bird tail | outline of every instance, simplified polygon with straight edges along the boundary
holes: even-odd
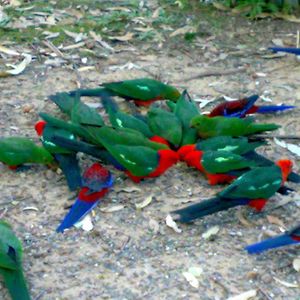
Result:
[[[100,96],[102,104],[105,110],[108,114],[112,112],[114,113],[118,111],[119,109],[117,103],[111,98],[109,93],[103,92],[102,96],[101,94]]]
[[[76,159],[76,154],[54,154],[55,158],[58,162],[59,166],[63,172],[66,178],[68,186],[71,191],[75,190],[80,187],[81,187],[82,183],[81,174],[77,158]]]
[[[51,95],[50,94],[49,99],[59,107],[62,112],[69,114],[71,114],[71,111],[76,101],[79,101],[79,98],[70,96],[68,93],[56,93],[58,94]]]
[[[273,123],[267,124],[259,124],[255,123],[251,125],[252,129],[252,133],[251,131],[250,134],[253,133],[255,133],[267,131],[272,131],[277,129],[281,127],[282,126]]]
[[[296,106],[280,105],[274,105],[269,106],[259,106],[257,111],[255,112],[263,114],[268,113],[272,113],[280,111],[283,111],[296,108]]]
[[[2,269],[0,273],[1,274],[2,274],[4,279],[5,285],[9,291],[9,292],[11,296],[12,300],[29,300],[31,299],[29,293],[24,275],[22,269],[10,270],[6,269]]]
[[[284,52],[293,54],[298,55],[300,55],[300,48],[294,48],[278,47],[271,47],[267,49],[274,51],[272,52]]]
[[[225,199],[218,197],[214,197],[188,206],[186,207],[172,212],[173,218],[175,220],[183,223],[187,223],[199,218],[221,211],[237,206],[247,204],[247,199]]]
[[[298,242],[292,239],[289,235],[285,234],[281,235],[276,237],[264,240],[261,242],[250,245],[244,248],[247,250],[249,254],[253,254],[265,251],[271,249],[287,245],[298,243]]]
[[[86,215],[90,212],[97,203],[97,201],[95,202],[85,202],[78,199],[77,199],[66,216],[65,217],[62,222],[56,230],[58,232],[62,232],[66,229],[71,227],[76,223],[79,221]]]
[[[69,93],[70,96],[78,95],[78,96],[95,97],[100,97],[106,94],[111,92],[106,91],[108,90],[104,88],[95,88],[93,89],[79,89],[71,91]]]

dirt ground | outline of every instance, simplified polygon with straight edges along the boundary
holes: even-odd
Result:
[[[96,209],[92,219],[95,228],[89,233],[74,228],[62,234],[56,234],[55,230],[76,195],[69,192],[62,175],[42,166],[33,166],[29,171],[15,173],[0,164],[0,215],[11,223],[23,243],[24,249],[24,269],[33,299],[53,300],[58,299],[197,299],[205,300],[224,299],[255,289],[258,294],[253,299],[278,299],[291,300],[300,299],[300,277],[291,264],[300,255],[299,246],[250,256],[243,250],[244,246],[297,224],[300,218],[300,197],[296,195],[286,197],[275,196],[262,213],[257,214],[247,208],[232,209],[206,218],[189,225],[179,225],[183,233],[177,233],[165,225],[165,218],[169,211],[181,207],[187,203],[214,195],[220,188],[210,188],[200,174],[182,164],[178,164],[161,177],[136,185],[114,170],[116,181],[112,190]],[[58,110],[46,97],[56,92],[72,90],[80,84],[84,87],[94,87],[102,82],[129,79],[144,76],[155,76],[182,89],[187,89],[195,99],[215,99],[223,95],[234,98],[258,93],[272,99],[274,103],[297,105],[300,98],[300,65],[293,56],[268,59],[263,57],[266,53],[261,49],[272,45],[272,40],[293,41],[298,25],[276,20],[264,20],[257,22],[227,15],[224,30],[212,33],[208,23],[203,22],[201,30],[209,32],[205,37],[199,36],[193,43],[177,40],[167,40],[161,45],[154,41],[136,44],[132,41],[117,44],[118,50],[108,56],[89,59],[87,65],[94,66],[92,70],[76,70],[70,61],[54,67],[44,64],[45,58],[37,57],[20,76],[0,78],[0,120],[1,136],[25,135],[37,141],[33,127],[41,110],[59,115]],[[283,125],[278,134],[299,134],[299,108],[290,112],[271,117],[262,116],[258,119]],[[273,159],[288,155],[295,162],[295,170],[299,171],[298,157],[278,146],[271,139],[269,145],[262,149],[262,153]],[[185,80],[205,71],[236,69],[243,66],[245,71],[223,76],[207,76],[192,80]],[[199,288],[192,287],[181,273],[192,267],[200,267],[204,272],[198,277]],[[221,229],[212,240],[206,240],[201,235],[216,224]],[[151,195],[153,199],[151,203],[140,211],[134,206]],[[122,209],[109,213],[102,212],[100,208],[122,205]],[[129,62],[141,68],[123,69],[117,68]],[[9,299],[6,291],[0,283],[0,299]],[[90,158],[81,156],[82,164],[90,163]],[[287,204],[276,208],[277,204],[288,199]],[[216,103],[212,102],[202,110],[208,110]],[[100,103],[95,99],[85,99],[90,103]],[[278,280],[290,283],[297,287],[290,287]]]

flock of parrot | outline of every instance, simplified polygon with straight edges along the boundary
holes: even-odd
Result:
[[[172,220],[187,223],[211,214],[238,206],[247,205],[260,212],[275,193],[288,194],[292,189],[285,184],[289,182],[300,183],[300,176],[292,171],[292,162],[286,158],[274,162],[255,151],[267,143],[259,133],[278,129],[280,125],[257,123],[251,115],[258,113],[273,113],[293,109],[294,106],[279,105],[271,106],[259,106],[255,104],[259,97],[255,95],[239,100],[220,103],[208,114],[201,114],[200,109],[186,91],[180,93],[177,88],[149,78],[138,79],[107,83],[96,89],[79,89],[74,91],[58,93],[49,97],[66,117],[62,119],[46,113],[39,113],[41,120],[34,125],[42,146],[38,146],[30,139],[23,137],[4,137],[0,139],[0,161],[13,171],[26,170],[30,164],[43,164],[50,167],[59,167],[65,176],[69,189],[78,192],[76,200],[56,230],[62,233],[84,218],[110,190],[114,183],[114,177],[106,166],[110,166],[122,172],[135,183],[162,175],[171,167],[181,161],[200,172],[207,180],[210,185],[227,184],[225,188],[213,197],[171,212]],[[0,272],[13,300],[26,300],[30,298],[22,270],[22,245],[7,222],[0,221]],[[298,226],[280,235],[246,247],[247,253],[258,253],[269,249],[287,245],[300,243],[300,224]],[[102,117],[97,110],[80,101],[82,96],[99,97],[107,117]],[[77,156],[78,151],[98,160],[82,173]],[[130,112],[123,111],[114,99],[115,95],[129,103]],[[274,51],[284,51],[284,49],[273,48]]]

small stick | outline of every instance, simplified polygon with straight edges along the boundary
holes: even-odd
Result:
[[[196,75],[192,76],[188,78],[183,79],[183,81],[190,81],[195,79],[204,78],[202,77],[218,76],[229,75],[238,73],[242,72],[246,70],[246,67],[241,67],[243,68],[233,69],[225,70],[205,71]]]

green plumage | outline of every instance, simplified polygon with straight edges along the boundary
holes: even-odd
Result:
[[[110,97],[110,96],[107,95],[100,98],[104,107],[106,111],[109,116],[109,119],[112,126],[116,128],[129,128],[134,129],[140,132],[149,138],[153,136],[153,134],[150,129],[147,123],[137,117],[134,116],[123,112],[119,109],[117,105]]]
[[[226,173],[233,170],[237,170],[249,168],[256,166],[256,164],[237,154],[232,153],[227,151],[208,151],[204,152],[201,160],[202,165],[207,172],[213,174],[222,173]]]
[[[128,80],[117,82],[106,83],[102,84],[103,87],[119,96],[131,99],[146,101],[157,99],[166,99],[174,101],[177,101],[180,95],[179,91],[176,88],[153,79],[147,78],[139,78],[141,79]]]
[[[200,141],[196,144],[196,148],[197,150],[206,151],[226,151],[241,155],[242,155],[249,152],[254,150],[258,147],[267,143],[263,141],[255,142],[250,142],[247,137],[239,137],[235,138],[230,136],[217,136],[219,137],[214,137],[204,140]]]
[[[10,166],[16,166],[21,165],[27,163],[34,163],[49,164],[53,162],[53,158],[49,152],[45,149],[36,145],[35,143],[28,139],[23,137],[10,137],[6,138],[0,138],[0,161]]]
[[[72,109],[78,98],[70,96],[68,93],[62,92],[63,93],[58,93],[54,95],[49,96],[49,99],[57,105],[61,111],[69,116],[71,116]]]
[[[174,111],[175,115],[181,120],[182,124],[182,139],[180,145],[193,144],[196,142],[197,138],[197,130],[194,128],[190,128],[190,123],[193,117],[199,115],[199,111],[197,106],[195,102],[191,99],[186,90],[185,90],[177,102]]]
[[[280,187],[282,183],[282,176],[281,169],[276,165],[272,165],[274,166],[256,168],[244,174],[237,179],[230,185],[221,192],[218,195],[224,198],[228,198],[235,199],[239,198],[258,199],[267,199],[274,195]]]
[[[198,135],[202,138],[206,138],[218,136],[224,136],[224,135],[236,137],[240,136],[249,135],[266,131],[277,130],[281,126],[274,124],[264,124],[254,123],[254,119],[250,118],[241,119],[237,118],[215,117],[211,118],[207,116],[201,115],[193,118],[191,122],[191,126],[197,129]]]
[[[10,225],[0,220],[0,273],[3,277],[5,285],[6,285],[13,300],[30,300],[30,296],[26,284],[22,269],[22,247],[20,242],[11,229]]]
[[[179,146],[182,139],[182,124],[180,119],[173,113],[167,111],[160,108],[152,108],[148,111],[148,123],[151,130],[154,134],[164,138],[175,146]]]

